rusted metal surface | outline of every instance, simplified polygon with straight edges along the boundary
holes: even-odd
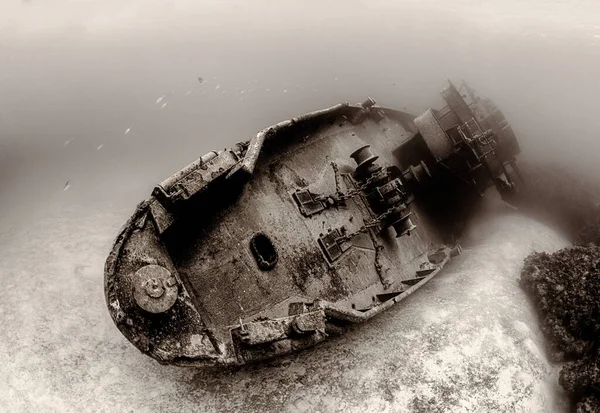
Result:
[[[204,166],[208,162],[218,156],[218,152],[214,151],[211,151],[198,159],[179,171],[163,181],[158,185],[166,192],[170,191],[173,186],[180,180],[187,175]]]
[[[184,201],[201,191],[211,182],[228,171],[234,166],[238,164],[239,158],[235,150],[227,150],[219,153],[211,152],[203,157],[204,159],[191,164],[186,168],[184,173],[178,172],[157,186],[154,191],[155,195],[166,200],[171,203]]]
[[[233,334],[237,336],[243,344],[250,346],[278,341],[299,335],[312,334],[325,331],[325,314],[322,310],[318,310],[300,314],[290,317],[280,319],[252,322],[246,324],[240,323],[239,327],[232,330]]]
[[[163,206],[159,200],[153,199],[149,206],[151,215],[157,228],[158,233],[161,234],[167,230],[173,223],[175,219],[173,215]]]
[[[156,314],[165,312],[173,306],[177,298],[178,292],[177,282],[167,269],[158,265],[151,264],[140,268],[135,274],[133,278],[133,296],[136,303],[140,308],[150,313]]]
[[[363,322],[406,298],[440,272],[452,256],[461,252],[454,233],[449,233],[430,209],[443,204],[435,196],[457,190],[468,178],[481,185],[494,185],[506,162],[515,162],[513,149],[506,160],[498,156],[492,143],[498,139],[493,128],[472,130],[467,123],[455,125],[449,122],[464,116],[447,107],[439,127],[445,143],[428,145],[427,131],[408,113],[377,106],[371,97],[359,105],[341,104],[288,120],[259,132],[253,139],[221,152],[212,152],[157,185],[152,197],[141,203],[116,240],[105,266],[105,288],[108,307],[116,326],[135,346],[161,363],[187,365],[240,364],[268,359],[315,345],[328,337],[326,331],[341,331],[347,323]],[[473,159],[484,165],[483,174],[469,172]],[[485,117],[485,108],[470,111],[473,117]]]

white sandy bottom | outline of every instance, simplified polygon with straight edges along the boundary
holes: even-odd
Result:
[[[3,321],[0,339],[0,403],[7,411],[68,412],[94,411],[119,412],[195,411],[382,412],[558,412],[563,408],[557,382],[557,367],[548,363],[534,312],[517,283],[522,260],[531,250],[553,251],[566,245],[566,241],[546,227],[509,210],[491,211],[472,226],[468,248],[443,273],[411,298],[344,336],[297,355],[265,365],[247,367],[235,372],[223,369],[201,370],[162,366],[137,351],[115,328],[104,305],[102,265],[115,235],[130,211],[119,210],[98,212],[82,207],[57,208],[47,205],[33,214],[26,226],[13,221],[0,233],[1,263],[0,316]]]

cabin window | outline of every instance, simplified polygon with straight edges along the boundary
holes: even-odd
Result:
[[[250,247],[253,254],[260,269],[264,271],[274,268],[275,264],[277,263],[278,257],[277,251],[271,239],[265,233],[257,233],[252,238],[250,242]]]

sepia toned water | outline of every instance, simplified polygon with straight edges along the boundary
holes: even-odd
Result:
[[[445,273],[405,303],[335,341],[275,363],[235,371],[182,369],[160,366],[130,345],[113,325],[104,304],[102,266],[118,229],[158,182],[209,150],[227,147],[276,122],[343,101],[358,102],[372,95],[380,104],[417,113],[441,102],[437,94],[447,78],[467,80],[481,95],[493,98],[513,125],[526,156],[562,160],[592,175],[597,173],[599,80],[600,12],[596,3],[547,1],[522,2],[426,1],[173,1],[30,1],[0,3],[0,320],[0,405],[11,411],[449,411],[560,411],[561,394],[556,387],[556,367],[547,362],[534,315],[516,281],[523,256],[534,250],[553,251],[567,242],[552,230],[492,203],[472,225],[466,252]]]

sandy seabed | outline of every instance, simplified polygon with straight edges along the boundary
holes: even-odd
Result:
[[[443,273],[405,302],[343,336],[296,355],[265,364],[235,369],[199,369],[162,366],[139,352],[116,329],[106,310],[103,289],[103,265],[115,235],[133,209],[64,205],[59,201],[16,211],[2,222],[0,237],[1,263],[0,316],[4,322],[0,334],[0,406],[7,412],[98,412],[235,411],[312,412],[347,411],[366,412],[559,412],[564,409],[564,398],[557,382],[558,367],[547,361],[535,313],[517,282],[523,258],[532,251],[554,251],[567,245],[566,240],[550,229],[503,206],[491,206],[470,227],[463,253]]]

